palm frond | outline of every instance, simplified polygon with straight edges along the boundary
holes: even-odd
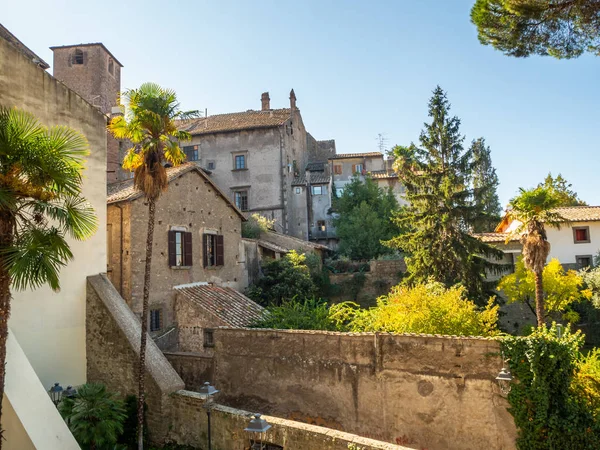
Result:
[[[75,239],[79,240],[83,240],[90,237],[97,231],[98,225],[97,218],[94,210],[90,203],[83,197],[69,196],[58,201],[46,202],[37,201],[32,205],[34,214],[42,214],[59,223],[63,233],[68,234]]]

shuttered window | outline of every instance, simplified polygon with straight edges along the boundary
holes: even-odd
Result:
[[[162,327],[162,313],[161,309],[151,309],[150,314],[150,330],[151,332],[160,330]]]
[[[203,234],[203,267],[224,266],[224,239],[223,235],[207,234]]]
[[[336,164],[334,166],[334,174],[342,174],[342,165]]]
[[[193,265],[192,233],[183,231],[173,230],[168,231],[168,249],[169,267],[188,267]]]

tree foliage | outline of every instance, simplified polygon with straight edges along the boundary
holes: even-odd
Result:
[[[586,287],[591,293],[591,298],[592,302],[596,308],[600,308],[600,267],[596,266],[597,267],[582,269],[579,273]]]
[[[531,335],[524,337],[511,336],[503,339],[502,348],[514,379],[508,399],[511,406],[510,410],[519,431],[517,439],[517,448],[527,450],[564,449],[591,449],[600,448],[600,411],[597,406],[600,395],[600,359],[597,350],[586,357],[581,353],[584,337],[580,332],[572,333],[568,325],[559,338],[558,329],[554,323],[550,328],[544,326],[536,328]]]
[[[544,188],[550,190],[558,199],[558,207],[582,206],[586,206],[587,203],[579,199],[577,193],[572,188],[572,184],[562,177],[560,173],[554,178],[550,172],[542,183],[538,184],[538,187]]]
[[[295,300],[301,302],[314,297],[316,291],[316,287],[313,281],[308,267],[307,267],[304,255],[292,250],[283,257],[279,259],[273,259],[265,261],[262,265],[262,275],[256,283],[248,288],[247,295],[258,303],[265,306],[280,306],[286,300]]]
[[[507,55],[518,57],[527,57],[531,55],[551,56],[557,58],[575,58],[587,51],[596,55],[600,54],[600,3],[596,0],[476,0],[471,12],[471,21],[477,26],[479,39],[482,44],[492,46]]]
[[[473,160],[472,176],[473,200],[478,212],[473,221],[472,227],[474,232],[489,232],[493,231],[500,220],[502,211],[497,192],[499,181],[495,169],[492,164],[490,147],[486,146],[484,138],[479,138],[472,142],[470,150]]]
[[[242,237],[252,239],[258,239],[261,232],[264,232],[275,229],[274,228],[275,219],[268,219],[260,214],[254,213],[248,219],[248,220],[242,223]]]
[[[497,334],[497,318],[498,306],[492,306],[492,299],[485,308],[481,309],[466,298],[466,291],[464,287],[454,286],[448,289],[439,283],[432,282],[409,287],[400,285],[393,288],[389,295],[381,297],[377,300],[377,306],[367,309],[358,307],[355,303],[347,302],[334,305],[330,308],[331,319],[335,321],[339,328],[354,332],[370,332],[421,333],[455,335],[491,336]]]
[[[355,177],[350,183],[345,186],[343,194],[338,198],[334,198],[334,208],[337,215],[333,220],[339,242],[339,252],[355,260],[367,260],[374,259],[381,255],[390,252],[381,242],[389,239],[399,231],[390,218],[399,207],[391,189],[383,190],[374,182],[370,176],[366,176],[363,182],[359,177]]]
[[[394,153],[396,157],[395,168],[406,189],[406,198],[410,205],[399,212],[393,219],[399,228],[406,231],[386,242],[390,247],[399,249],[409,254],[406,260],[409,275],[407,282],[412,283],[426,283],[430,278],[449,287],[459,282],[465,286],[470,299],[484,304],[493,287],[486,280],[486,273],[495,271],[498,267],[489,260],[501,258],[501,252],[471,235],[472,227],[476,220],[482,217],[481,210],[473,201],[474,191],[470,186],[473,163],[473,153],[463,149],[463,138],[460,134],[460,119],[450,116],[450,105],[444,91],[438,86],[429,102],[429,115],[432,123],[425,123],[420,136],[420,146],[412,144],[408,147],[395,146]]]
[[[556,313],[562,313],[564,318],[572,323],[579,320],[578,314],[570,308],[573,303],[591,299],[593,293],[588,289],[584,289],[584,280],[579,273],[573,270],[565,271],[558,259],[553,258],[543,269],[542,280],[545,307],[545,311],[549,314]],[[526,269],[522,256],[517,262],[514,273],[507,275],[500,280],[498,288],[504,292],[510,302],[520,301],[526,304],[535,315],[535,298],[536,288],[535,275],[531,270]]]
[[[308,299],[303,302],[292,300],[284,300],[281,305],[267,307],[264,317],[251,325],[251,327],[260,328],[286,329],[307,330],[327,330],[334,331],[338,328],[329,316],[329,307],[325,301],[314,299]]]
[[[81,386],[78,390],[77,396],[72,398],[64,398],[59,405],[59,411],[68,424],[70,429],[77,441],[83,449],[101,449],[112,450],[123,432],[123,425],[127,416],[124,403],[113,394],[107,391],[105,386],[101,384],[88,383]]]

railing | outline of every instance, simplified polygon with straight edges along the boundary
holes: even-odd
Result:
[[[336,234],[334,230],[320,230],[312,229],[310,233],[310,239],[320,239],[337,238]]]

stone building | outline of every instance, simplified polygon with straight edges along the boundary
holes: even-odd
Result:
[[[261,111],[249,110],[245,112],[215,115],[181,122],[180,128],[192,134],[192,141],[182,144],[189,161],[194,161],[201,167],[211,172],[211,177],[216,183],[235,203],[239,209],[247,213],[258,213],[270,219],[275,219],[276,230],[304,239],[308,238],[306,209],[297,209],[294,205],[294,179],[302,173],[311,158],[325,160],[335,152],[335,141],[317,141],[306,131],[300,111],[297,107],[295,92],[291,90],[289,108],[272,109],[268,92],[263,93],[261,99]]]
[[[174,286],[197,282],[208,282],[218,286],[242,289],[247,286],[244,248],[241,238],[242,213],[214,183],[207,174],[195,165],[188,163],[168,170],[169,188],[157,202],[151,279],[152,287],[150,294],[150,331],[155,338],[174,325]],[[147,218],[147,205],[142,194],[133,188],[133,179],[108,185],[107,233],[108,239],[108,277],[135,313],[141,314],[142,304]]]
[[[86,44],[58,46],[50,47],[54,54],[53,63],[53,72],[54,76],[97,108],[104,114],[110,117],[112,114],[120,112],[117,101],[121,91],[121,70],[123,66],[102,43],[90,43]],[[129,147],[126,142],[114,139],[111,134],[107,132],[107,179],[109,183],[129,178],[130,174],[122,170],[121,165],[125,150]]]

